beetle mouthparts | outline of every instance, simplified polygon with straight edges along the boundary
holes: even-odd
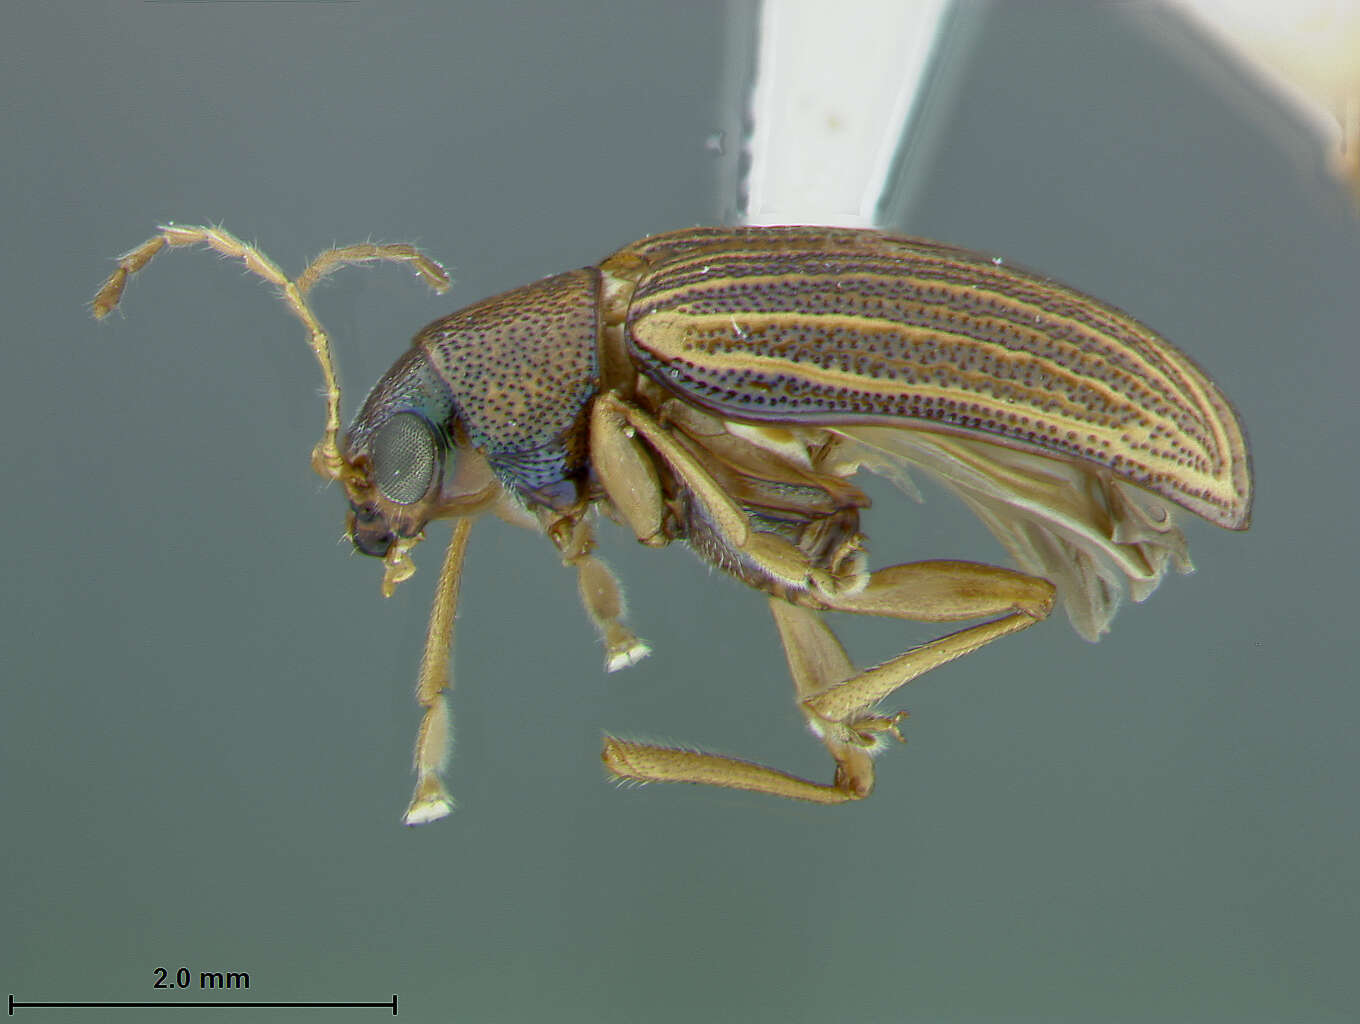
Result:
[[[386,557],[396,539],[383,516],[371,507],[356,506],[352,504],[347,524],[347,532],[355,547],[361,554],[381,558]]]

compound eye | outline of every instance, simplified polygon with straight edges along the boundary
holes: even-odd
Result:
[[[374,483],[384,497],[395,504],[408,505],[419,501],[429,490],[435,472],[436,442],[425,419],[411,413],[399,413],[389,418],[374,434],[371,447]]]

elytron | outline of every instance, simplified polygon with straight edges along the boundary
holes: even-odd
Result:
[[[747,760],[605,737],[603,763],[620,780],[701,782],[830,804],[862,798],[874,787],[873,758],[906,715],[879,711],[880,702],[925,672],[1044,619],[1060,598],[1077,632],[1093,640],[1107,629],[1123,590],[1142,601],[1168,571],[1191,569],[1175,507],[1234,531],[1248,526],[1252,486],[1246,442],[1232,407],[1209,377],[1172,345],[1130,316],[1053,281],[956,247],[871,231],[805,227],[688,229],[643,239],[600,262],[488,298],[427,325],[374,387],[345,434],[328,336],[307,302],[313,285],[342,266],[372,261],[407,262],[440,292],[449,281],[439,264],[409,245],[357,245],[326,251],[295,279],[221,227],[171,226],[123,256],[92,304],[100,319],[117,306],[128,278],[164,248],[204,244],[273,284],[305,327],[326,383],[326,420],[311,461],[318,474],[341,483],[349,504],[347,531],[358,551],[383,559],[385,595],[415,571],[411,555],[431,520],[453,519],[452,537],[438,582],[416,696],[425,710],[415,749],[416,789],[404,819],[410,825],[445,817],[454,805],[442,779],[449,751],[448,662],[461,569],[473,520],[487,512],[541,531],[577,574],[582,602],[602,638],[609,671],[633,665],[649,651],[624,622],[621,590],[611,570],[592,552],[600,516],[626,527],[645,546],[686,543],[698,557],[766,595],[784,647],[800,712],[835,760],[832,782],[809,781]],[[860,519],[870,502],[852,479],[862,469],[910,486],[909,469],[938,478],[995,533],[1018,568],[936,559],[870,569]],[[820,614],[828,610],[938,623],[983,619],[867,670],[857,669]]]

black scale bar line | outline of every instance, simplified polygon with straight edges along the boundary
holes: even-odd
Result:
[[[92,1001],[88,1002],[44,1001],[18,1001],[10,993],[7,1012],[12,1016],[18,1008],[153,1008],[163,1007],[194,1008],[206,1007],[215,1008],[389,1008],[393,1016],[397,1016],[397,997],[395,993],[390,1001],[378,1002],[306,1001],[252,1002],[171,1001],[145,1002]]]

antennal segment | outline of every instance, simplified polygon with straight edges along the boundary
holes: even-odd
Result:
[[[103,319],[120,303],[128,278],[144,268],[163,248],[203,244],[227,258],[240,259],[249,271],[278,288],[282,300],[308,331],[310,346],[321,369],[326,393],[326,415],[322,438],[313,450],[312,466],[326,480],[340,480],[349,469],[339,449],[341,391],[330,350],[329,338],[305,297],[318,282],[342,267],[379,261],[410,264],[434,291],[442,293],[450,286],[449,274],[440,264],[407,243],[384,244],[364,243],[329,249],[317,256],[294,281],[288,278],[270,258],[254,245],[246,243],[219,226],[161,225],[160,233],[119,257],[117,267],[91,301],[94,318]]]

